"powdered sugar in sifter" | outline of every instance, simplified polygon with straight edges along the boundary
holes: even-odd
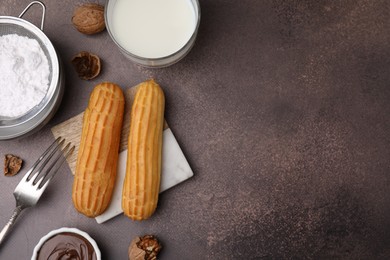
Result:
[[[42,101],[28,112],[20,117],[14,118],[0,117],[0,140],[7,140],[27,135],[37,131],[40,129],[50,120],[57,110],[61,102],[64,88],[64,79],[60,59],[52,43],[43,31],[46,8],[42,2],[38,1],[32,1],[21,13],[18,17],[8,16],[0,16],[0,36],[10,34],[15,34],[37,40],[48,60],[50,72],[49,77],[49,86],[46,94]],[[32,5],[40,5],[42,9],[42,18],[40,28],[27,21],[22,18]],[[0,87],[0,96],[1,94],[1,85]]]

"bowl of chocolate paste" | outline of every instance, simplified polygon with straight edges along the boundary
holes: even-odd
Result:
[[[42,237],[34,249],[33,254],[31,260],[66,260],[70,259],[91,260],[101,260],[101,254],[99,249],[95,241],[85,232],[75,228],[69,228],[65,227],[49,232],[46,236]]]

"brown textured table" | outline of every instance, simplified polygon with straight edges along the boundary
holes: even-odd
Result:
[[[192,179],[162,194],[156,214],[148,221],[136,223],[121,216],[101,225],[77,213],[70,202],[72,178],[69,168],[63,167],[39,204],[24,213],[6,242],[0,249],[0,260],[28,260],[38,239],[51,230],[65,226],[81,228],[94,237],[101,248],[103,259],[127,259],[127,247],[134,236],[146,233],[158,234],[164,246],[160,259],[390,259],[390,248],[390,5],[388,1],[246,1],[223,1],[201,0],[202,20],[196,45],[187,57],[176,65],[163,69],[145,69],[132,64],[120,54],[106,32],[93,36],[82,35],[73,28],[70,21],[74,7],[84,1],[46,0],[47,12],[45,31],[63,58],[66,78],[66,91],[61,107],[49,124],[37,134],[18,140],[0,142],[0,155],[14,153],[26,159],[26,170],[53,139],[49,128],[85,110],[90,91],[95,84],[104,80],[114,81],[125,89],[153,76],[164,88],[167,100],[166,117],[196,174]],[[78,79],[69,62],[72,56],[82,50],[94,52],[103,59],[103,73],[95,80],[89,82]],[[12,192],[22,175],[12,177],[0,176],[0,225],[5,224],[14,206]],[[29,1],[2,0],[0,4],[0,15],[18,15]],[[25,18],[38,22],[39,11],[37,7]]]

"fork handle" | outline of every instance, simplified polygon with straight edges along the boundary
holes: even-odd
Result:
[[[1,231],[0,234],[0,246],[4,240],[4,239],[11,229],[12,226],[14,225],[15,221],[20,214],[22,212],[23,208],[22,206],[17,206],[15,209],[8,222]]]

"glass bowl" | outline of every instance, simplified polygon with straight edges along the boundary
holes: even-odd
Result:
[[[119,1],[115,0],[107,0],[105,7],[105,21],[107,30],[110,36],[113,41],[117,46],[123,55],[132,61],[142,66],[152,68],[157,68],[166,67],[176,63],[186,56],[194,45],[196,39],[201,17],[200,6],[198,0],[188,0],[192,6],[194,11],[195,17],[195,27],[193,32],[191,36],[184,46],[172,53],[166,56],[155,58],[149,58],[140,56],[130,52],[123,47],[118,41],[113,31],[113,15],[115,4]],[[139,25],[142,26],[142,20]],[[158,41],[158,39],[155,40]]]

